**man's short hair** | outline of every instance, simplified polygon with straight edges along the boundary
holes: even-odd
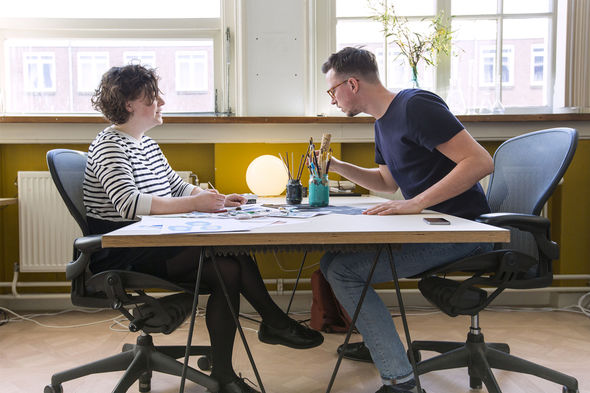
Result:
[[[379,80],[378,68],[375,56],[372,52],[364,49],[352,47],[346,47],[336,53],[333,53],[322,66],[322,71],[325,75],[330,69],[333,69],[335,73],[362,78],[370,82],[375,82]]]
[[[157,99],[161,93],[158,87],[158,82],[159,78],[154,69],[144,67],[144,66],[134,64],[121,67],[113,67],[103,75],[99,86],[95,91],[91,100],[92,106],[103,114],[105,118],[114,124],[124,124],[129,120],[130,114],[126,107],[127,103],[143,96],[150,103]]]

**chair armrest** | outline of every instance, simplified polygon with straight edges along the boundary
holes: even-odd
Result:
[[[489,213],[477,217],[475,221],[501,227],[509,226],[524,231],[530,232],[534,237],[540,252],[552,260],[559,258],[559,245],[551,240],[549,236],[550,221],[546,218],[530,214],[508,213]]]
[[[103,235],[90,235],[75,239],[74,243],[74,247],[78,250],[83,253],[92,253],[97,250],[102,248],[101,240]]]
[[[85,272],[87,267],[90,262],[92,254],[102,248],[101,239],[102,235],[92,235],[78,238],[74,242],[74,248],[80,252],[80,253],[77,259],[69,263],[66,267],[66,279],[71,281]]]
[[[550,221],[546,218],[530,214],[508,213],[491,213],[487,214],[484,214],[476,218],[475,221],[491,225],[502,227],[508,226],[529,232],[547,234],[550,226]]]

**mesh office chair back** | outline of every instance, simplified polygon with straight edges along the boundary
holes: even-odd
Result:
[[[553,128],[525,134],[511,139],[503,143],[494,154],[495,169],[490,179],[487,195],[488,201],[492,212],[505,212],[540,215],[545,204],[553,193],[572,159],[576,149],[578,136],[576,130],[569,128]],[[538,258],[537,245],[531,233],[511,229],[511,243],[500,245]]]
[[[66,149],[55,149],[47,152],[47,163],[53,180],[68,209],[80,227],[84,236],[89,235],[89,229],[86,220],[86,210],[83,201],[83,189],[82,187],[87,159],[87,154],[83,152]]]

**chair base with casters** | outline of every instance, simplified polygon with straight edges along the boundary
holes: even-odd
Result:
[[[125,344],[121,353],[65,371],[52,375],[51,384],[45,387],[44,393],[63,393],[62,383],[85,376],[93,374],[120,371],[125,371],[112,392],[117,393],[127,392],[130,386],[139,380],[139,392],[145,393],[151,391],[151,379],[153,371],[179,376],[182,375],[183,364],[175,359],[185,357],[185,346],[154,346],[151,335],[143,334],[137,337],[136,344]],[[186,373],[187,379],[205,387],[213,392],[219,389],[218,383],[194,368],[188,367]],[[191,346],[190,355],[204,355],[197,361],[200,368],[206,370],[210,369],[210,346]]]
[[[578,383],[575,378],[551,369],[511,355],[508,344],[500,343],[486,343],[479,327],[478,315],[471,316],[472,323],[465,342],[421,341],[413,341],[411,349],[417,362],[417,373],[421,375],[432,371],[468,367],[469,385],[471,389],[482,389],[482,381],[489,393],[502,393],[491,369],[499,369],[521,373],[530,374],[553,382],[563,386],[562,393],[578,393]],[[440,353],[440,355],[421,361],[420,351],[431,351]]]

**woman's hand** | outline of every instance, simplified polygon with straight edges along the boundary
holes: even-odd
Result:
[[[193,196],[194,200],[194,210],[202,212],[213,212],[223,209],[226,198],[226,195],[220,194],[215,190],[204,190]]]
[[[240,206],[246,203],[247,202],[247,198],[241,195],[237,194],[233,193],[235,194],[230,194],[226,196],[225,197],[225,204],[223,204],[227,207],[235,207]]]

